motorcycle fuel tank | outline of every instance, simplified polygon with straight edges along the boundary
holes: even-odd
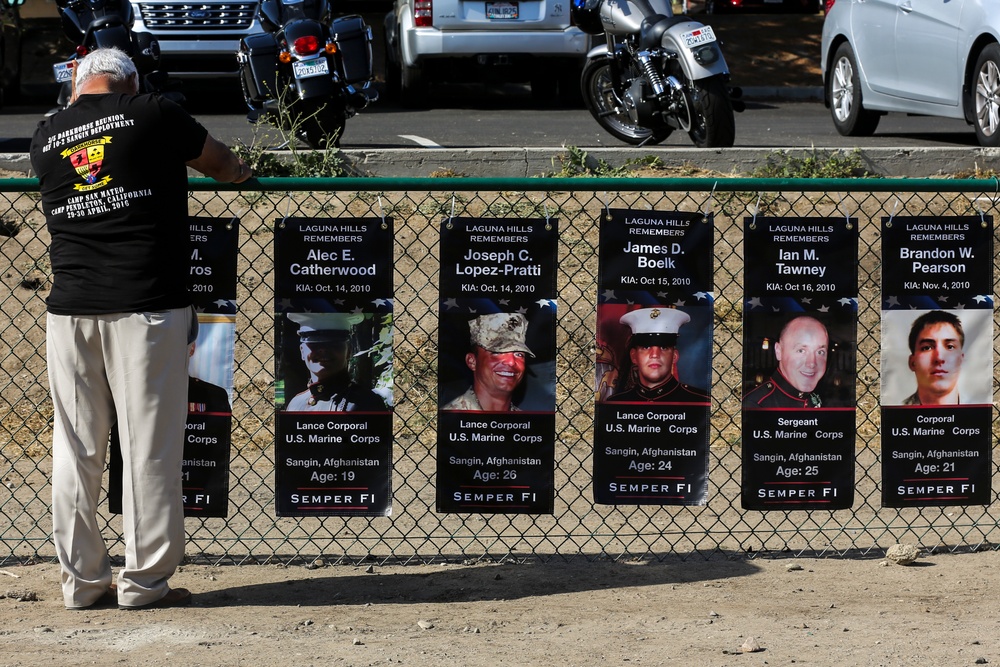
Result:
[[[639,32],[641,24],[644,18],[658,14],[671,18],[673,14],[669,0],[602,0],[600,7],[600,18],[605,30],[611,34],[622,35]]]

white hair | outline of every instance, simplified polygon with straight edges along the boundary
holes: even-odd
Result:
[[[119,49],[112,47],[108,47],[94,50],[76,63],[75,68],[76,85],[79,86],[94,76],[104,76],[108,77],[112,86],[128,84],[133,76],[137,76],[137,70],[129,56]]]

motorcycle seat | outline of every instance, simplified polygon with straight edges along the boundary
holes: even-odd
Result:
[[[654,14],[643,19],[640,28],[640,47],[646,49],[658,47],[662,42],[663,34],[672,26],[689,21],[689,17],[681,15],[668,17],[661,14]]]

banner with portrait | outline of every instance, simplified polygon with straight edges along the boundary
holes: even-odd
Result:
[[[856,220],[841,218],[784,218],[758,217],[745,219],[744,238],[745,278],[743,310],[742,507],[756,510],[843,509],[852,507],[854,495],[858,265],[858,229]]]
[[[234,378],[235,322],[237,309],[236,290],[239,220],[193,217],[188,220],[191,248],[188,289],[198,322],[197,337],[190,342],[188,352],[188,409],[181,476],[185,516],[224,517],[228,515],[229,476],[231,455],[232,399]],[[110,454],[109,511],[121,513],[122,489],[122,458],[117,430],[112,428]]]
[[[905,507],[989,504],[992,500],[993,338],[993,221],[991,216],[893,217],[882,219],[882,385],[881,390],[882,504],[887,507]]]
[[[327,219],[286,218],[275,223],[275,373],[276,435],[275,458],[276,513],[280,516],[387,516],[391,513],[392,413],[393,232],[391,219],[369,218]]]
[[[553,512],[554,499],[556,264],[558,230],[555,219],[478,219],[450,218],[442,224],[440,242],[441,269],[439,321],[437,511],[517,514]]]
[[[596,393],[593,483],[595,503],[618,505],[701,505],[707,503],[710,399],[714,310],[713,279],[713,218],[700,213],[608,210],[600,227],[596,352]]]

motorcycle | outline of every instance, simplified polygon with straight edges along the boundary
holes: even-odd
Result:
[[[730,147],[735,141],[735,112],[744,110],[740,89],[728,87],[729,71],[713,29],[684,15],[674,16],[669,0],[572,0],[571,12],[576,25],[592,35],[605,34],[606,43],[590,49],[581,79],[581,89],[587,108],[602,127],[616,138],[633,145],[659,144],[675,130],[686,131],[697,147]]]
[[[115,47],[126,53],[134,62],[140,78],[140,91],[163,94],[178,102],[183,102],[183,96],[175,90],[166,73],[159,69],[160,56],[159,43],[148,33],[136,33],[131,30],[134,23],[134,13],[129,0],[57,0],[63,30],[67,38],[78,45],[72,58],[53,65],[56,81],[62,84],[57,101],[59,110],[68,106],[72,92],[72,71],[76,60],[99,48]]]
[[[237,56],[244,98],[249,108],[248,120],[255,123],[264,120],[286,130],[295,131],[311,148],[324,148],[330,144],[339,147],[347,120],[379,97],[372,86],[372,32],[360,16],[352,15],[330,20],[329,0],[261,0],[256,14],[266,32],[242,38]]]

